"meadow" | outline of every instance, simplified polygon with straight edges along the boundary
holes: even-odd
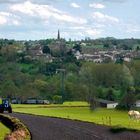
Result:
[[[4,140],[5,135],[9,133],[10,133],[10,129],[9,129],[1,123],[0,124],[0,140]]]
[[[130,120],[130,118],[128,116],[128,112],[126,111],[120,111],[113,109],[98,108],[94,111],[91,111],[89,108],[87,103],[83,102],[67,102],[62,105],[13,105],[13,110],[16,112],[26,113],[30,114],[47,116],[54,117],[64,118],[68,119],[77,120],[99,124],[111,126],[114,126],[127,128],[140,130],[140,122],[139,122],[135,120]]]

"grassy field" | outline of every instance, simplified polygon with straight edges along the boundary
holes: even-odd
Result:
[[[45,105],[47,106],[41,105],[42,106],[36,105],[15,105],[13,106],[13,110],[16,112],[21,112],[38,115],[48,116],[55,117],[66,118],[74,120],[79,120],[83,121],[92,122],[99,124],[107,125],[112,126],[116,126],[129,128],[136,129],[140,130],[140,122],[132,120],[130,120],[126,111],[118,111],[114,109],[109,109],[99,108],[94,111],[92,111],[87,107],[85,107],[89,104],[85,103],[81,103],[84,106],[82,107],[76,107],[76,104],[80,105],[80,102],[78,103],[77,101],[76,103],[66,102],[68,103],[64,103],[64,105]]]
[[[7,133],[10,133],[10,130],[1,123],[0,124],[0,140],[4,140],[4,138]]]
[[[16,109],[19,108],[34,108],[43,107],[41,108],[46,107],[44,108],[49,107],[47,108],[52,107],[86,107],[90,105],[86,102],[79,101],[75,101],[73,102],[65,102],[62,104],[57,104],[43,105],[36,105],[22,104],[23,105],[17,104],[13,104],[12,107]]]

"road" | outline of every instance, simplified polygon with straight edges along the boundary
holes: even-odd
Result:
[[[42,116],[38,116],[25,114],[17,113],[12,113],[11,116],[16,117],[22,121],[29,129],[32,135],[32,139],[35,140],[139,140],[140,138],[140,133],[124,132],[117,134],[113,134],[109,131],[109,127],[98,125],[92,123],[88,123],[77,121],[67,120],[65,119],[53,118]]]

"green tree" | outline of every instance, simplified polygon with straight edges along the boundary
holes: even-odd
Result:
[[[94,78],[92,71],[94,69],[92,69],[94,65],[89,63],[88,62],[85,66],[84,64],[80,71],[80,75],[82,82],[87,89],[87,93],[85,93],[85,95],[87,99],[87,100],[90,104],[90,107],[93,111],[96,107],[96,103],[97,89],[94,84],[94,80],[95,76]]]
[[[53,102],[57,104],[61,104],[62,102],[62,96],[56,95],[54,95],[53,98]]]
[[[128,87],[127,90],[126,94],[123,96],[118,106],[117,105],[117,109],[119,109],[130,110],[133,106],[134,108],[135,101],[136,103],[136,98],[134,93],[135,91],[136,90],[132,87]]]
[[[46,45],[44,45],[43,48],[43,53],[48,54],[50,54],[50,48]]]
[[[78,43],[74,45],[73,49],[75,49],[77,51],[81,52],[82,50],[81,45]]]

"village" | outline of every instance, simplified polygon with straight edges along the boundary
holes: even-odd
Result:
[[[121,48],[117,48],[114,44],[114,46],[110,48],[95,48],[94,45],[92,47],[88,48],[85,46],[89,45],[81,41],[74,42],[71,46],[68,46],[68,43],[63,39],[61,39],[59,30],[58,29],[57,39],[51,43],[49,44],[47,44],[50,51],[44,53],[43,51],[43,47],[39,42],[35,43],[29,47],[25,47],[21,49],[23,50],[19,50],[20,54],[22,52],[26,52],[24,53],[28,55],[24,57],[30,58],[33,60],[43,60],[46,62],[50,62],[50,63],[57,59],[56,53],[57,54],[61,54],[66,55],[70,50],[75,57],[78,60],[88,61],[96,63],[106,63],[115,62],[113,63],[120,62],[129,62],[132,60],[136,59],[140,59],[140,50],[138,49],[126,49],[126,50],[120,47]],[[80,49],[76,49],[75,50],[74,45],[79,45],[80,47]],[[24,42],[23,43],[24,45]]]

